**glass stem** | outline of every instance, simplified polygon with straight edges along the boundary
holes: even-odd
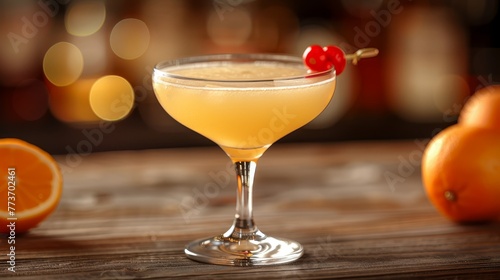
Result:
[[[256,161],[235,161],[235,167],[237,179],[237,191],[236,212],[234,221],[232,226],[224,236],[236,239],[240,239],[251,240],[260,239],[265,237],[257,228],[253,220],[253,211],[252,198],[253,184],[256,167]]]

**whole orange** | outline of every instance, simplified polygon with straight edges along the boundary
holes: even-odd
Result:
[[[425,149],[422,161],[422,177],[427,195],[432,204],[445,216],[456,222],[483,222],[497,220],[500,216],[500,131],[480,128],[472,126],[452,125],[441,132],[433,138]]]
[[[464,106],[460,114],[458,122],[462,125],[489,128],[500,130],[500,85],[486,87],[479,90],[470,98]]]

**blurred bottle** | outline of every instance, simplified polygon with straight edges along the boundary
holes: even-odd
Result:
[[[467,75],[468,55],[467,39],[465,31],[458,22],[452,10],[446,8],[424,4],[425,5],[403,7],[404,9],[398,17],[394,17],[392,22],[388,27],[387,54],[388,70],[386,74],[390,105],[393,111],[402,118],[414,122],[450,122],[453,115],[457,115],[464,100],[469,94],[469,89],[465,78]]]

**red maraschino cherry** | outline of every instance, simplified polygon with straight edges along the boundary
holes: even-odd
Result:
[[[306,65],[310,69],[314,71],[325,71],[331,69],[333,66],[333,64],[327,56],[324,50],[321,46],[317,45],[311,45],[304,51],[303,56],[303,60]]]
[[[346,58],[345,54],[343,50],[336,46],[327,46],[323,48],[323,49],[325,53],[328,60],[332,62],[334,66],[336,71],[336,75],[340,75],[344,70],[346,65]]]
[[[344,71],[347,61],[351,61],[355,66],[360,59],[371,57],[378,55],[378,49],[374,48],[370,48],[360,49],[354,53],[346,55],[343,50],[336,46],[330,46],[322,47],[318,45],[311,45],[303,52],[303,59],[304,63],[310,70],[319,72],[328,70],[334,67],[336,71],[336,75],[340,75]]]

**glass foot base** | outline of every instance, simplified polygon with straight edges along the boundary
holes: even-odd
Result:
[[[186,246],[185,251],[186,255],[191,259],[202,262],[221,265],[238,266],[270,265],[288,263],[296,260],[301,257],[303,253],[303,249],[302,245],[294,241],[286,239],[279,239],[265,236],[264,238],[257,240],[241,240],[221,235],[212,238],[196,240]]]

